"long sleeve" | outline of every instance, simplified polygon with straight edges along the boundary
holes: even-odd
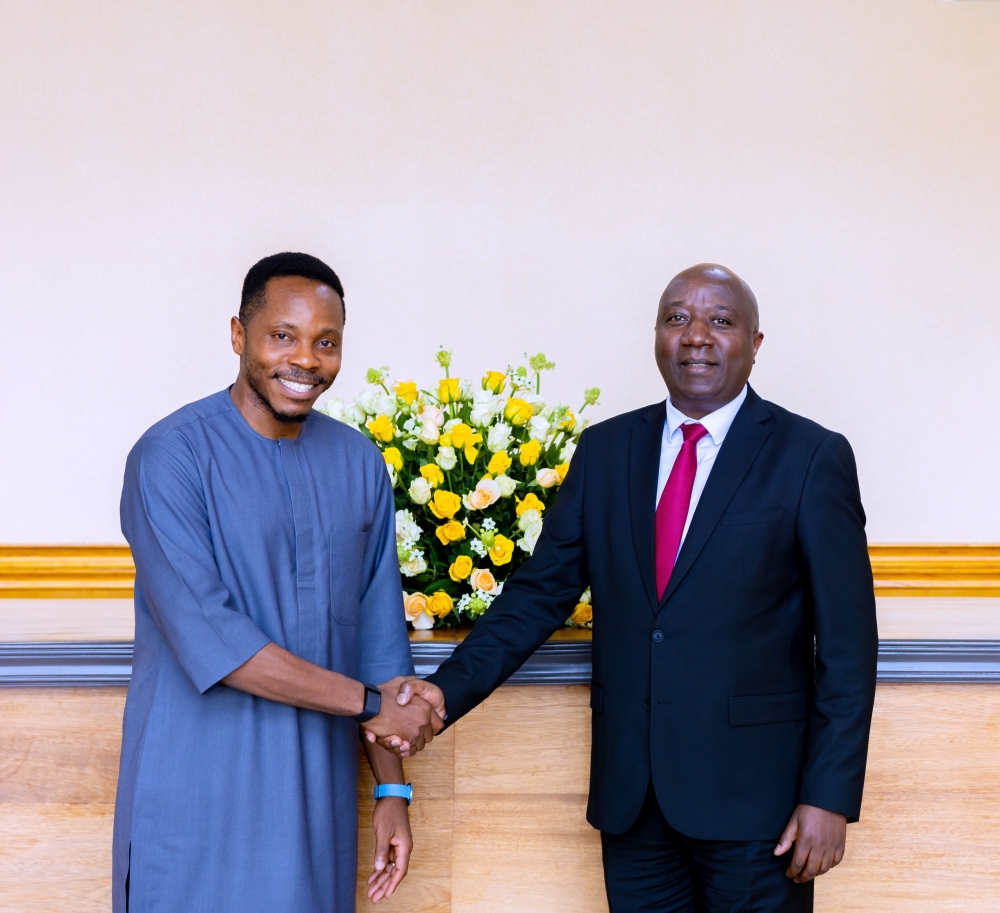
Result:
[[[395,539],[395,504],[389,477],[380,455],[375,468],[379,475],[377,501],[363,559],[362,586],[359,617],[360,679],[374,685],[399,675],[413,675],[413,668],[402,598],[402,591]]]
[[[149,608],[152,619],[189,678],[201,694],[256,654],[270,640],[248,616],[236,609],[216,565],[203,487],[190,447],[179,435],[145,438],[131,451],[127,463],[121,505],[122,530],[132,550],[136,566],[136,586]]]
[[[853,452],[845,438],[831,433],[818,447],[807,474],[799,516],[799,540],[809,582],[815,620],[816,642],[815,692],[809,714],[807,750],[800,799],[802,803],[841,813],[856,821],[860,811],[875,690],[878,641],[873,581],[864,527],[865,521]]]
[[[439,686],[445,695],[449,724],[475,707],[511,676],[538,647],[565,622],[587,584],[587,572],[583,534],[584,482],[587,433],[582,436],[559,495],[545,520],[532,557],[506,582],[502,593],[453,654],[428,680]]]

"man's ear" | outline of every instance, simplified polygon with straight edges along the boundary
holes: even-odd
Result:
[[[245,330],[240,320],[236,317],[231,317],[231,335],[232,347],[235,354],[242,356],[244,352],[245,342]]]

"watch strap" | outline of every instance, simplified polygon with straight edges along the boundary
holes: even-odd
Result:
[[[365,689],[365,698],[363,710],[352,717],[359,722],[363,723],[371,719],[379,714],[381,707],[381,691],[376,687],[366,683],[362,683]]]
[[[385,797],[398,797],[405,798],[409,807],[412,801],[412,784],[377,784],[374,789],[374,797],[376,801]]]

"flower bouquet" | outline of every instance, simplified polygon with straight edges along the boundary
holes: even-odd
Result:
[[[389,368],[368,370],[368,388],[350,404],[335,398],[322,407],[326,414],[365,433],[382,451],[395,492],[397,553],[404,581],[406,617],[414,628],[451,627],[476,621],[501,591],[505,580],[532,554],[547,512],[554,502],[586,422],[580,415],[587,406],[597,404],[599,389],[586,389],[583,403],[576,415],[561,403],[549,406],[540,398],[541,374],[556,367],[541,354],[529,358],[527,367],[487,372],[478,385],[450,375],[451,352],[441,349],[436,358],[445,375],[434,390],[420,390],[412,380],[388,381]],[[592,617],[589,589],[582,595],[567,625],[590,626]]]

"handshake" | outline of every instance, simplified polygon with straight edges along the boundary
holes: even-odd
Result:
[[[431,683],[415,677],[397,677],[379,686],[382,697],[380,713],[363,724],[364,736],[369,742],[378,744],[403,758],[412,756],[424,748],[443,727],[447,715],[443,692]]]

